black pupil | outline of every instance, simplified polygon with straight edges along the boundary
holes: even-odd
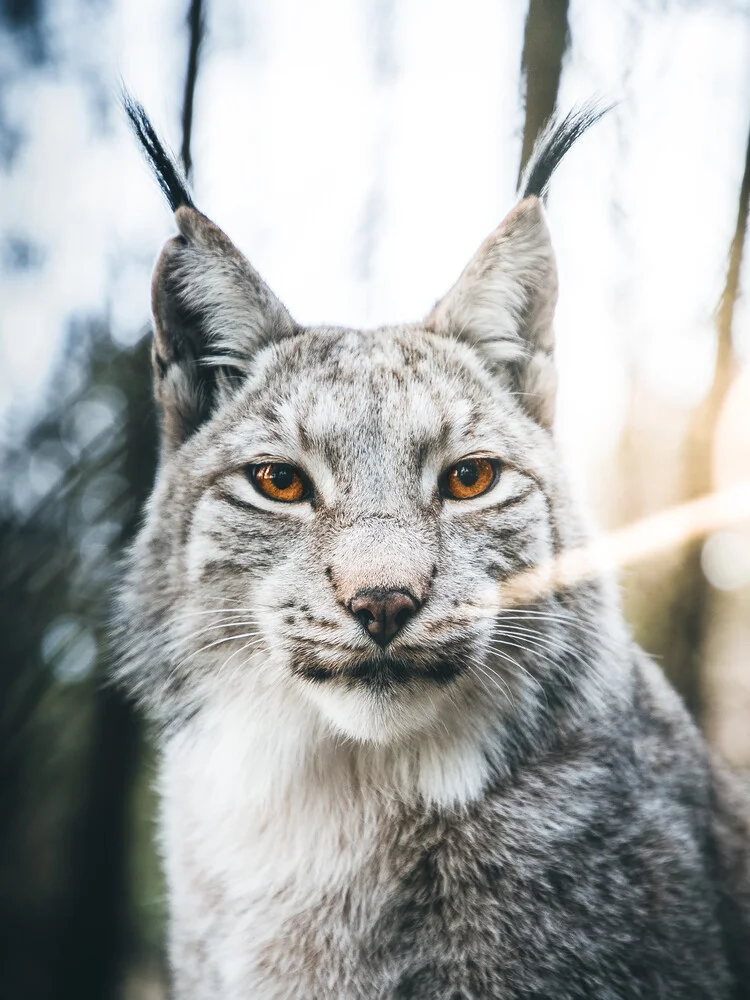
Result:
[[[479,470],[477,462],[462,462],[456,468],[456,475],[461,484],[466,487],[471,487],[476,484],[479,477]]]
[[[276,488],[283,491],[293,486],[295,482],[295,473],[293,468],[287,465],[279,464],[271,467],[270,473],[269,477]]]

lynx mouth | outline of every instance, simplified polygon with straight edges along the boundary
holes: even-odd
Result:
[[[465,669],[462,655],[452,654],[412,660],[383,655],[347,663],[334,667],[322,663],[312,658],[296,658],[292,664],[293,673],[305,679],[320,683],[335,681],[344,681],[350,686],[361,686],[376,690],[390,689],[419,681],[428,681],[440,685],[449,684]]]

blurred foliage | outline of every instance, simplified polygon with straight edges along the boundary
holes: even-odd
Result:
[[[114,994],[126,960],[156,961],[160,952],[159,885],[143,805],[149,801],[139,727],[131,710],[106,683],[108,655],[108,595],[121,546],[132,536],[156,466],[156,434],[146,341],[130,351],[115,349],[104,326],[94,321],[75,325],[50,396],[47,412],[2,458],[5,489],[0,510],[0,630],[5,653],[0,681],[0,898],[0,964],[11,995],[27,997],[104,997]]]
[[[157,456],[157,428],[151,392],[149,343],[144,338],[130,351],[115,346],[106,322],[95,315],[70,320],[65,347],[49,386],[43,412],[29,423],[28,415],[18,418],[0,447],[0,723],[0,962],[4,997],[91,1000],[120,996],[132,976],[163,982],[163,887],[153,839],[152,764],[136,715],[108,682],[110,595],[120,553],[136,529],[140,509],[152,484]],[[0,41],[11,58],[0,62],[0,169],[12,170],[31,124],[9,113],[14,82],[29,73],[80,74],[64,39],[66,20],[76,15],[72,5],[63,18],[46,0],[1,0]],[[5,231],[0,240],[0,268],[18,274],[44,265],[44,250],[25,235]],[[91,92],[93,108],[112,102],[102,76],[89,65],[81,83]]]

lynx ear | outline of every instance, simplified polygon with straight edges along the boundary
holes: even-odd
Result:
[[[221,395],[227,392],[234,374],[247,372],[253,355],[266,344],[294,333],[296,328],[287,311],[224,233],[191,205],[181,205],[174,214],[180,234],[165,245],[155,269],[152,288],[155,394],[162,408],[166,442],[177,446],[207,418]]]
[[[554,255],[541,203],[536,196],[525,197],[493,233],[486,239],[449,292],[433,309],[426,322],[427,327],[435,332],[466,340],[476,347],[490,364],[521,394],[520,401],[536,420],[549,428],[553,420],[556,383],[553,354],[554,342],[552,323],[557,294],[557,275]]]
[[[573,108],[562,120],[552,119],[539,135],[522,180],[523,199],[480,248],[455,285],[428,317],[427,326],[433,330],[470,341],[519,393],[521,402],[537,421],[548,428],[553,422],[556,381],[553,357],[554,345],[552,323],[557,294],[557,276],[554,256],[540,199],[544,198],[553,174],[567,153],[580,137],[613,107],[591,102]]]
[[[167,446],[178,446],[209,416],[221,396],[231,392],[232,375],[247,372],[254,354],[265,344],[294,333],[297,329],[289,314],[252,267],[221,230],[194,207],[185,179],[157,134],[142,106],[125,91],[122,96],[124,111],[174,215],[180,234],[165,245],[155,269],[152,290],[152,306],[155,330],[153,355],[156,397],[162,408],[164,439]]]

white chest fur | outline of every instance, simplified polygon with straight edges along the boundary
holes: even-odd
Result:
[[[282,714],[271,693],[255,691],[252,706],[240,695],[207,709],[164,747],[161,769],[162,816],[161,830],[171,915],[171,952],[177,1000],[252,998],[274,1000],[312,995],[311,975],[321,991],[320,976],[341,979],[340,959],[367,931],[394,887],[383,864],[383,843],[406,802],[458,803],[481,793],[487,762],[474,739],[446,740],[446,728],[399,748],[362,747],[333,737],[310,705],[285,699]],[[358,895],[344,920],[330,901]]]
[[[292,739],[285,720],[275,720],[274,731],[252,722],[238,704],[225,704],[167,744],[162,760],[162,841],[171,909],[171,955],[178,997],[262,997],[302,996],[292,970],[301,964],[286,930],[291,923],[315,912],[323,896],[352,876],[372,848],[377,827],[376,816],[366,814],[361,802],[347,802],[345,788],[322,780],[316,760],[309,755],[310,732],[292,725]],[[282,726],[288,738],[278,739]]]

